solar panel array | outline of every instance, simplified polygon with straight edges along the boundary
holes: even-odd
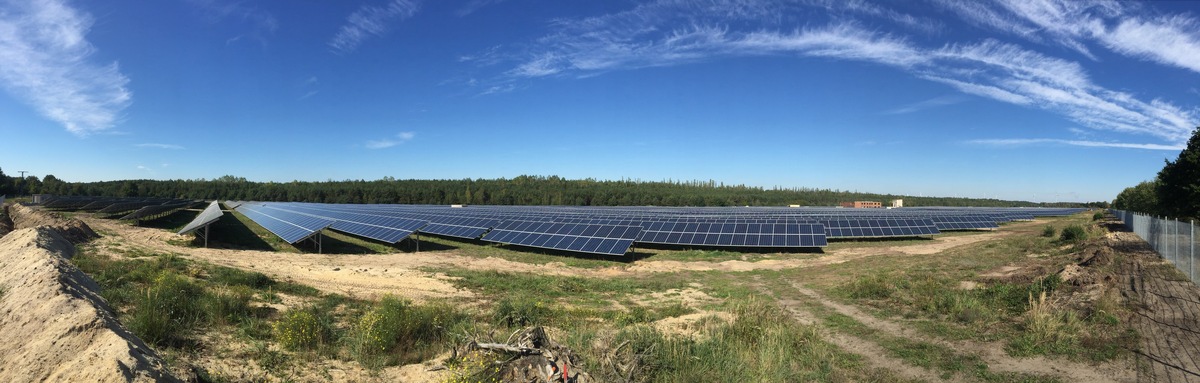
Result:
[[[165,204],[146,206],[139,209],[120,218],[122,220],[144,220],[167,215],[183,209],[185,209],[196,203],[195,201],[186,201],[184,202],[174,202]]]
[[[827,238],[878,238],[926,236],[940,234],[939,228],[934,221],[928,218],[869,218],[865,219],[849,218],[828,218],[819,220],[824,226]]]
[[[579,223],[565,223],[541,221],[508,220],[501,223],[491,230],[482,240],[486,241],[543,248],[586,253],[613,255],[624,255],[632,245],[641,230],[639,226],[631,226]]]
[[[210,205],[199,214],[188,224],[177,233],[180,235],[184,235],[201,228],[214,222],[221,218],[223,214],[217,201],[213,201]]]
[[[311,237],[333,224],[333,220],[279,210],[269,209],[264,205],[242,204],[236,210],[261,226],[290,244],[294,244]]]
[[[925,208],[881,209],[803,208],[706,208],[505,206],[362,205],[226,201],[226,206],[238,206],[237,211],[249,210],[268,217],[250,217],[256,221],[263,218],[267,222],[317,219],[330,222],[327,227],[309,227],[308,236],[324,228],[394,244],[416,232],[435,235],[574,252],[615,255],[624,254],[635,244],[741,248],[813,248],[827,246],[829,238],[895,238],[929,236],[948,230],[989,230],[1009,221],[1073,214],[1083,209],[1007,208]]]
[[[929,237],[948,230],[991,230],[1006,222],[1073,214],[1084,209],[1024,208],[951,208],[945,207],[880,209],[745,207],[703,208],[649,207],[494,206],[451,207],[442,205],[337,204],[223,201],[224,205],[241,213],[289,243],[297,243],[328,229],[395,245],[415,233],[574,252],[613,255],[625,254],[635,244],[720,248],[816,248],[828,245],[829,239]],[[46,208],[98,210],[102,212],[120,212],[138,209],[121,219],[136,219],[165,214],[191,205],[192,201],[89,197],[60,197],[45,204]],[[220,214],[219,204],[214,203],[181,233],[201,227],[213,208]]]
[[[644,232],[638,242],[661,244],[739,247],[822,247],[828,245],[823,224],[812,222],[758,222],[742,219],[692,222],[678,220],[647,222],[643,222]]]

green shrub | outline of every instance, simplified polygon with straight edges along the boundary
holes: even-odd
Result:
[[[373,308],[360,317],[353,329],[349,339],[351,354],[361,363],[369,367],[420,361],[427,356],[425,352],[437,347],[437,343],[448,337],[450,329],[466,319],[466,315],[447,305],[414,305],[394,297],[388,296],[379,301]]]
[[[1046,225],[1043,230],[1042,232],[1042,236],[1047,238],[1051,238],[1056,237],[1057,233],[1056,229],[1052,226],[1050,225]]]
[[[1093,220],[1095,221],[1102,220],[1105,218],[1105,212],[1101,211],[1100,212],[1096,212],[1093,216]]]
[[[527,299],[518,299],[504,298],[494,306],[492,316],[494,321],[502,325],[510,327],[516,327],[546,324],[555,312],[546,304],[539,300]]]
[[[635,324],[647,323],[657,319],[651,311],[640,305],[633,305],[627,312],[621,312],[615,316],[614,320],[618,327],[623,327]]]
[[[163,271],[146,287],[138,298],[128,321],[128,326],[132,332],[148,343],[158,345],[176,345],[183,340],[185,333],[204,320],[204,314],[199,303],[204,293],[203,289],[178,274]]]
[[[1088,234],[1085,228],[1079,225],[1070,225],[1063,229],[1060,238],[1061,241],[1069,243],[1080,243],[1087,239]]]
[[[310,350],[327,343],[332,339],[332,327],[327,313],[323,313],[311,308],[295,309],[287,311],[280,320],[273,325],[273,334],[276,341],[284,348],[290,350]]]

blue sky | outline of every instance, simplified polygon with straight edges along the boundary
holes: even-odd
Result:
[[[261,181],[402,178],[497,178],[528,174],[600,179],[705,180],[760,186],[828,188],[898,194],[1079,201],[1110,200],[1123,188],[1153,177],[1167,159],[1174,159],[1200,119],[1200,2],[971,1],[739,0],[682,1],[486,0],[237,1],[217,0],[140,1],[0,0],[0,166],[9,175],[21,170],[72,180],[214,178],[228,174]]]

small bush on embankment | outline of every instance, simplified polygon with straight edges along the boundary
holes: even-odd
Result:
[[[1074,224],[1063,228],[1060,237],[1060,241],[1065,242],[1063,243],[1077,244],[1087,240],[1088,236],[1087,230],[1083,226]]]

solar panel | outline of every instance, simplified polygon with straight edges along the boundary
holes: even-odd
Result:
[[[166,199],[131,199],[129,200],[117,201],[99,210],[98,213],[112,214],[125,213],[139,209],[146,206],[160,205],[172,202],[183,202],[179,201]]]
[[[421,232],[460,238],[473,239],[477,239],[484,235],[487,231],[501,223],[499,219],[483,217],[452,216],[454,217],[442,217],[430,218],[430,224],[420,229]]]
[[[235,209],[259,225],[276,235],[287,242],[293,244],[305,239],[332,225],[333,220],[276,210],[267,213],[262,211],[263,207],[244,204]]]
[[[685,219],[642,223],[643,231],[637,242],[676,245],[691,245],[729,247],[820,247],[828,246],[823,224],[808,222],[790,222],[764,223],[742,220],[718,220],[703,222],[690,222]]]
[[[967,230],[994,229],[1000,227],[993,219],[979,216],[932,216],[928,218],[934,222],[938,229],[942,231],[949,230]]]
[[[194,202],[188,201],[169,204],[147,206],[139,209],[127,215],[120,218],[122,220],[140,220],[152,217],[168,214],[191,206]]]
[[[886,219],[820,219],[825,227],[827,238],[873,238],[906,237],[932,235],[940,233],[935,223],[926,218],[890,218]]]
[[[210,205],[199,214],[188,224],[177,233],[180,235],[185,235],[200,228],[210,224],[218,220],[223,214],[217,201],[213,201]]]
[[[333,221],[329,228],[337,231],[394,244],[402,241],[418,229],[426,225],[427,221],[423,220],[331,210],[326,210],[319,207],[309,207],[305,205],[293,204],[267,204],[264,208],[273,211],[284,211],[328,219]]]
[[[510,220],[502,222],[490,231],[482,240],[486,241],[577,252],[611,255],[624,255],[642,230],[637,226],[627,226],[591,224],[562,223],[538,221]]]

